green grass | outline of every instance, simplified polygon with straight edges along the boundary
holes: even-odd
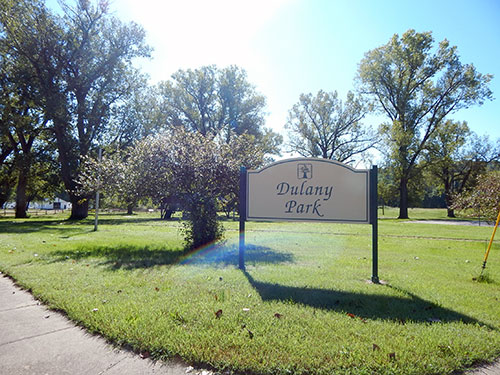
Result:
[[[10,275],[53,308],[65,311],[71,319],[119,344],[127,345],[138,351],[147,350],[156,358],[181,357],[192,363],[236,372],[266,374],[447,374],[500,356],[500,242],[495,240],[484,276],[478,283],[483,254],[493,228],[422,224],[386,219],[379,222],[379,275],[386,285],[374,285],[367,282],[371,275],[371,228],[367,225],[316,223],[247,223],[246,272],[238,271],[237,222],[226,221],[226,244],[192,253],[183,251],[180,221],[164,222],[149,214],[129,216],[103,214],[98,233],[94,232],[92,219],[74,223],[53,217],[24,220],[0,219],[0,270]],[[430,211],[428,218],[444,214]],[[419,218],[426,218],[425,211],[418,211]]]

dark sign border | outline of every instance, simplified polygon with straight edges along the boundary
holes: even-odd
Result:
[[[310,158],[294,158],[292,159],[287,159],[276,162],[259,170],[247,170],[246,183],[246,190],[245,194],[246,198],[246,220],[279,221],[306,222],[315,221],[328,222],[370,224],[370,169],[356,169],[340,162],[326,159]],[[294,163],[296,162],[319,162],[336,165],[337,166],[348,169],[350,172],[358,174],[365,174],[366,192],[366,203],[365,220],[328,219],[302,218],[266,217],[248,216],[249,202],[248,196],[249,188],[249,180],[248,175],[253,174],[259,174],[267,169],[274,167],[280,164],[290,163]]]

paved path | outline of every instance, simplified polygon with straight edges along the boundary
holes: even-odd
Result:
[[[493,222],[478,221],[468,220],[412,220],[407,222],[409,223],[426,224],[433,224],[452,225],[475,226],[480,227],[478,226],[485,227],[494,227],[495,223]]]
[[[465,375],[500,375],[500,361],[498,361],[494,364],[489,366],[485,366],[477,369],[473,371],[468,372],[467,371]]]
[[[78,375],[82,374],[95,375],[148,375],[152,374],[161,375],[211,375],[211,371],[197,370],[181,362],[164,363],[154,362],[127,351],[116,349],[100,337],[86,333],[83,329],[76,326],[61,314],[48,310],[31,296],[31,294],[16,287],[12,281],[0,273],[0,374],[19,375],[60,375],[65,374]],[[480,368],[466,373],[465,375],[500,375],[500,361],[494,365]]]
[[[119,350],[108,344],[103,338],[86,333],[82,328],[76,326],[61,314],[48,310],[34,299],[29,293],[16,287],[10,279],[0,273],[0,374],[18,375],[37,374],[68,374],[77,375],[81,374],[98,375],[160,374],[177,375],[186,375],[187,365],[180,363],[164,363],[154,362],[149,359],[142,359],[139,355],[123,350]],[[190,371],[193,375],[199,371]]]

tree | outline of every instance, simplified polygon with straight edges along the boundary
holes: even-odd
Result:
[[[36,74],[33,81],[37,83],[46,118],[50,121],[52,132],[57,144],[60,165],[61,177],[68,192],[72,206],[71,218],[78,219],[86,217],[88,212],[87,196],[81,196],[75,193],[80,190],[76,183],[81,160],[95,145],[106,128],[113,105],[128,95],[131,79],[137,73],[131,66],[132,58],[149,56],[149,48],[144,45],[144,31],[134,23],[126,25],[109,15],[106,2],[101,2],[96,7],[86,0],[78,0],[74,8],[62,2],[64,16],[59,17],[53,14],[38,0],[26,0],[18,1],[4,0],[2,4],[0,21],[3,25],[10,43],[11,52],[27,60]]]
[[[53,145],[43,140],[34,148],[34,161],[31,166],[29,178],[29,183],[26,190],[27,199],[28,203],[35,200],[52,199],[56,196],[67,200],[68,198],[59,174],[59,167]]]
[[[455,47],[451,47],[446,39],[439,44],[436,52],[432,52],[433,40],[431,32],[418,33],[413,30],[409,30],[400,38],[396,33],[387,44],[366,53],[359,66],[357,80],[361,92],[373,98],[378,110],[389,118],[389,122],[382,125],[380,129],[383,136],[395,169],[399,187],[399,218],[408,218],[408,184],[414,169],[429,139],[447,116],[460,109],[482,104],[485,99],[491,99],[492,94],[487,85],[493,76],[479,74],[472,64],[463,65],[460,61]]]
[[[368,108],[349,91],[345,104],[340,100],[336,91],[329,93],[320,90],[314,98],[312,94],[301,94],[299,100],[289,112],[289,117],[286,127],[289,131],[290,151],[296,152],[305,157],[320,157],[350,163],[354,156],[361,154],[374,146],[378,141],[377,137],[369,128],[365,128],[360,122],[368,112]]]
[[[0,209],[7,202],[10,197],[15,184],[16,177],[15,173],[15,164],[13,156],[14,152],[14,147],[9,137],[9,129],[10,117],[9,102],[10,104],[7,76],[5,69],[6,65],[5,62],[4,55],[3,52],[0,56],[0,83],[1,87],[0,98]]]
[[[470,216],[474,216],[477,215],[485,217],[491,220],[495,220],[500,209],[500,171],[491,171],[477,177],[477,184],[473,187],[459,194],[454,197],[454,202],[452,207],[457,210],[461,210]]]
[[[487,165],[500,157],[500,141],[495,149],[487,137],[477,137],[469,128],[466,122],[454,122],[447,119],[444,123],[437,127],[435,131],[429,139],[426,149],[425,162],[426,166],[432,174],[438,178],[444,189],[444,193],[448,217],[455,217],[452,205],[454,196],[461,193],[475,182],[478,175],[485,172]]]
[[[108,129],[103,135],[102,140],[109,150],[124,150],[133,146],[135,143],[149,135],[160,132],[165,129],[167,125],[166,120],[159,109],[159,96],[156,89],[148,85],[146,78],[140,75],[135,75],[133,80],[130,84],[130,93],[112,108],[109,122]]]
[[[16,195],[16,207],[15,214],[16,218],[27,218],[27,208],[29,199],[27,195],[27,191],[31,178],[35,177],[32,167],[40,161],[36,159],[44,153],[45,144],[38,139],[46,130],[45,126],[48,120],[44,115],[39,98],[37,86],[33,82],[34,73],[29,63],[21,56],[12,55],[8,39],[0,35],[0,84],[1,88],[0,99],[0,122],[3,137],[9,144],[8,150],[13,154],[12,163],[15,170],[10,171],[17,178]],[[4,179],[3,182],[7,183],[11,179]]]
[[[162,101],[160,109],[163,113],[167,123],[174,127],[183,127],[188,130],[198,132],[204,135],[216,135],[228,143],[232,136],[238,136],[244,133],[254,136],[257,141],[262,141],[263,145],[267,146],[266,153],[279,153],[278,147],[282,140],[280,136],[268,129],[263,128],[266,102],[265,97],[257,93],[254,87],[247,80],[247,75],[244,70],[236,66],[231,66],[221,69],[211,64],[194,70],[179,70],[172,75],[172,80],[160,83],[158,87]]]
[[[235,161],[235,165],[239,166],[243,166],[250,170],[254,170],[263,167],[265,164],[273,161],[272,159],[266,156],[266,150],[268,149],[263,143],[256,140],[254,136],[245,133],[239,136],[232,136],[228,146],[229,158]],[[227,191],[218,198],[220,204],[228,219],[231,213],[239,210],[239,174],[231,174],[232,180],[226,182]]]
[[[435,179],[430,177],[423,167],[423,166],[420,162],[413,170],[412,175],[414,178],[410,179],[408,187],[409,187],[408,203],[410,207],[422,207],[425,199],[429,192],[432,191],[436,184]],[[398,205],[398,186],[395,177],[395,168],[385,159],[379,168],[378,179],[378,186],[379,204],[387,205],[394,207]]]
[[[9,141],[0,136],[0,207],[1,209],[9,199],[15,184],[15,180],[16,180],[14,171],[15,165],[11,156],[13,149]]]

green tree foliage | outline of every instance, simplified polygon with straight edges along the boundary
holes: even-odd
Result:
[[[254,87],[248,82],[246,71],[236,66],[231,66],[221,69],[211,64],[197,69],[179,70],[172,75],[172,80],[160,83],[158,87],[161,98],[160,109],[167,123],[175,127],[183,127],[188,130],[198,132],[204,135],[215,135],[229,143],[233,136],[238,136],[244,133],[251,135],[265,147],[267,153],[279,154],[279,146],[282,141],[281,136],[268,129],[263,128],[266,102],[265,97],[257,93]]]
[[[12,119],[10,107],[11,101],[10,96],[12,93],[10,89],[10,83],[8,79],[6,57],[2,42],[0,53],[0,109],[0,209],[7,202],[10,197],[16,181],[14,155],[14,147],[9,137],[11,120]]]
[[[172,162],[170,148],[172,144],[169,133],[165,132],[148,136],[136,142],[133,146],[123,150],[109,150],[103,153],[100,163],[95,157],[86,157],[82,167],[78,182],[82,189],[81,194],[92,195],[98,190],[112,200],[125,205],[131,211],[141,199],[150,199],[155,204],[159,205],[163,198],[172,197],[175,190],[172,186],[172,173],[171,168]]]
[[[483,103],[484,99],[491,99],[492,94],[487,85],[493,76],[480,74],[471,63],[466,65],[461,63],[455,47],[450,46],[448,41],[444,40],[438,45],[437,50],[433,51],[434,41],[430,32],[418,33],[413,30],[409,30],[399,37],[396,33],[387,44],[366,53],[359,66],[357,80],[361,92],[373,98],[377,108],[389,118],[389,122],[380,127],[398,180],[400,218],[408,218],[408,185],[415,167],[430,137],[448,115],[460,109]]]
[[[60,178],[59,167],[53,146],[54,145],[43,140],[36,143],[33,154],[34,158],[34,162],[31,166],[29,179],[29,183],[26,190],[26,194],[28,198],[28,202],[37,201],[45,199],[52,199],[57,196],[66,200],[68,199],[64,186]]]
[[[491,171],[477,177],[477,182],[473,188],[468,189],[454,197],[454,202],[452,207],[457,210],[462,210],[466,214],[470,216],[480,216],[485,217],[491,220],[496,220],[500,207],[500,171]]]
[[[441,191],[436,188],[436,182],[434,177],[428,174],[421,164],[414,167],[413,174],[416,177],[409,181],[409,188],[408,203],[409,207],[422,207],[429,196],[441,195]],[[390,163],[385,163],[379,168],[378,181],[378,186],[379,204],[393,207],[397,206],[399,202],[398,197],[398,190],[397,179],[395,179],[395,170]]]
[[[120,150],[124,150],[134,145],[135,143],[149,135],[157,133],[163,130],[167,127],[166,119],[159,109],[159,96],[156,89],[148,85],[146,78],[137,74],[131,82],[130,91],[127,97],[122,99],[117,105],[113,106],[107,131],[103,134],[102,141],[109,149]]]
[[[448,212],[448,217],[455,217],[452,205],[454,196],[463,192],[466,188],[470,188],[476,181],[478,175],[485,172],[488,164],[500,158],[500,140],[496,148],[487,137],[478,137],[471,131],[465,122],[456,122],[448,120],[438,126],[430,138],[426,147],[425,160],[425,167],[438,179],[444,190],[445,200]]]
[[[10,142],[2,136],[0,136],[0,207],[1,209],[8,200],[9,200],[16,181],[15,174],[15,164],[13,161],[12,155],[13,149]]]
[[[350,91],[344,104],[340,99],[336,91],[329,93],[320,90],[316,96],[301,94],[299,100],[289,112],[289,117],[286,127],[289,131],[289,146],[291,152],[296,152],[305,157],[319,157],[348,163],[353,161],[353,157],[361,154],[373,147],[378,141],[376,134],[369,128],[363,126],[360,122],[365,116],[368,111],[368,107]]]
[[[11,53],[27,60],[35,73],[33,81],[38,87],[46,118],[50,120],[51,129],[57,144],[62,179],[72,202],[72,218],[79,219],[87,216],[88,203],[84,196],[77,195],[75,191],[80,191],[76,183],[81,159],[87,155],[106,129],[113,106],[130,93],[130,85],[137,73],[132,67],[131,63],[133,58],[149,55],[149,50],[144,44],[144,31],[134,23],[126,25],[109,15],[105,1],[95,5],[86,0],[79,0],[74,7],[62,2],[63,16],[52,14],[39,0],[25,0],[19,1],[3,0],[0,20],[5,30]]]
[[[35,73],[27,60],[22,56],[12,55],[12,50],[9,46],[9,41],[3,34],[0,38],[0,122],[2,138],[5,143],[3,159],[11,152],[12,156],[9,161],[14,168],[4,168],[4,173],[11,173],[16,180],[16,208],[15,217],[20,218],[27,217],[27,208],[30,198],[27,192],[33,179],[40,176],[40,171],[44,169],[43,162],[49,155],[49,148],[41,138],[47,138],[46,124],[48,120],[44,115],[42,104],[40,100],[39,91],[34,79]],[[12,189],[6,184],[14,182],[14,178],[3,178],[2,182],[6,192]]]

